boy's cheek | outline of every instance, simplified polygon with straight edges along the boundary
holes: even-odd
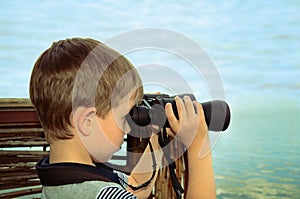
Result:
[[[118,146],[109,139],[103,132],[99,131],[98,132],[94,132],[87,136],[81,134],[80,137],[81,140],[88,152],[93,158],[95,160],[98,162],[103,162],[107,161],[111,158],[114,153],[120,149],[120,147]]]
[[[114,145],[118,147],[119,147],[123,144],[124,138],[124,127],[120,126],[122,125],[115,122],[111,122],[105,129],[103,128],[104,131],[106,136],[111,142]]]

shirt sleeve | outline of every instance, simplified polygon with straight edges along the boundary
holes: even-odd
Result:
[[[105,187],[103,188],[102,188],[96,197],[96,199],[139,199],[136,196],[129,192],[125,190],[118,187]]]

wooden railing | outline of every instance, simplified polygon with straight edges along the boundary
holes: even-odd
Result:
[[[0,166],[0,198],[9,198],[38,193],[41,193],[41,186],[35,168],[36,162],[44,156],[48,154],[46,150],[47,145],[48,145],[44,138],[43,130],[41,126],[35,111],[29,100],[30,99],[1,99],[0,104],[0,159],[1,157]]]

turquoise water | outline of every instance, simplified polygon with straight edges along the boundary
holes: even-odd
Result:
[[[89,1],[20,1],[0,1],[0,97],[28,97],[28,83],[32,66],[39,54],[50,45],[52,41],[74,36],[91,37],[103,41],[115,35],[132,29],[149,27],[164,28],[178,32],[192,39],[204,48],[213,61],[223,81],[226,98],[232,109],[232,122],[230,127],[220,138],[213,152],[218,198],[300,198],[300,192],[300,82],[300,52],[299,48],[300,40],[300,2],[296,0],[278,1],[236,1],[199,1],[195,2],[153,1],[121,1],[117,2],[103,1],[99,2]],[[167,64],[177,70],[184,64],[180,61],[174,61],[174,57],[161,53],[146,51],[133,53],[128,56],[134,64],[139,65],[153,62]],[[209,93],[201,88],[206,84],[197,85],[193,84],[197,77],[186,65],[182,74],[190,83],[199,100],[209,100]]]

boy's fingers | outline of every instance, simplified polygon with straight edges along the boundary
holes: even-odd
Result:
[[[153,125],[150,126],[152,130],[152,134],[153,133],[155,134],[159,132],[160,128],[159,126],[151,124]]]
[[[195,114],[195,109],[192,101],[189,96],[184,96],[184,99],[183,97],[185,105],[188,118],[190,116],[194,116]]]
[[[179,119],[181,122],[184,117],[185,119],[187,115],[186,114],[185,106],[183,100],[179,97],[176,96],[175,98],[176,108],[177,106],[177,111],[179,118]]]
[[[174,137],[176,136],[174,132],[169,128],[167,128],[166,131],[169,136]]]
[[[194,101],[193,103],[196,108],[196,113],[199,117],[200,116],[201,119],[205,119],[204,114],[203,108],[200,102]]]
[[[167,103],[165,107],[166,115],[167,118],[171,127],[171,129],[172,127],[174,131],[175,129],[173,128],[177,128],[178,122],[178,121],[175,115],[174,114],[171,103]]]

